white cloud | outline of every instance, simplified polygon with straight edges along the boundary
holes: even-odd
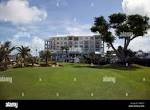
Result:
[[[29,2],[26,0],[9,0],[9,1],[5,3],[5,1],[3,4],[3,1],[0,5],[0,21],[2,21],[16,23],[18,24],[19,23],[23,24],[30,23],[43,20],[44,19],[48,16],[47,15],[46,11],[38,9],[36,6],[29,6]]]
[[[30,34],[24,31],[25,32],[18,32],[18,33],[14,35],[14,38],[18,39],[19,38],[26,38],[24,37],[29,38],[31,37]]]
[[[31,39],[30,47],[32,48],[33,52],[34,53],[37,48],[38,52],[39,50],[43,50],[44,48],[44,40],[38,37],[33,37],[32,41]]]
[[[62,26],[64,29],[64,30],[67,34],[74,35],[93,35],[95,34],[90,31],[91,25],[89,24],[82,24],[76,21],[78,20],[75,18],[74,17],[73,21],[69,20],[68,21],[64,21],[64,24],[63,22]]]
[[[145,15],[149,17],[150,17],[150,0],[123,0],[122,4],[122,8],[125,13],[129,15],[132,14],[139,14],[145,16]],[[136,50],[150,51],[150,30],[148,30],[148,34],[143,37],[139,37],[134,39],[129,46],[131,49]]]
[[[150,3],[150,0],[123,0],[122,5],[123,11],[128,14],[137,14],[146,15],[150,17],[150,5],[149,7]]]
[[[90,29],[92,24],[88,24],[80,23],[79,20],[76,20],[78,19],[74,17],[73,19],[67,19],[57,20],[55,21],[54,19],[54,22],[49,21],[49,23],[46,23],[51,27],[47,28],[49,31],[49,32],[53,32],[54,33],[49,33],[53,36],[57,35],[93,35],[95,34],[91,32]]]
[[[13,46],[19,46],[23,45],[24,46],[28,46],[31,50],[31,54],[33,55],[37,55],[36,50],[36,48],[39,53],[39,51],[44,49],[44,40],[36,36],[31,36],[30,33],[24,32],[18,32],[16,35],[15,34],[11,40]],[[27,34],[28,36],[29,37],[26,36]]]
[[[149,52],[150,50],[150,38],[145,36],[146,37],[139,37],[135,39],[130,43],[129,48],[133,49],[135,51],[142,50],[146,52]]]
[[[65,28],[67,33],[73,35],[92,35],[95,33],[90,32],[90,26],[85,24],[86,25],[76,24],[78,25],[68,26]]]

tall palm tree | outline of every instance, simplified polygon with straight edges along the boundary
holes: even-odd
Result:
[[[22,47],[17,47],[18,53],[19,51],[18,56],[19,54],[22,59],[22,67],[24,67],[25,61],[26,58],[30,55],[30,51],[29,47],[28,47],[20,46]]]
[[[11,42],[10,41],[6,41],[5,43],[0,46],[0,66],[3,66],[4,70],[7,69],[7,66],[10,60],[9,57],[10,53],[15,49],[15,47],[11,47]]]

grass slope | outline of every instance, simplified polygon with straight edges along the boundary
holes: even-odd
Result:
[[[121,67],[120,68],[116,67],[109,66],[109,65],[92,68],[88,65],[84,64],[72,64],[70,63],[66,64],[65,62],[64,67],[54,67],[56,68],[48,67],[34,67],[10,69],[4,72],[0,72],[0,77],[12,77],[13,84],[6,82],[0,82],[0,99],[109,99],[150,99],[150,68],[146,67],[138,66],[133,67],[128,69]],[[108,82],[103,82],[103,77],[105,77],[106,76],[111,77],[115,77],[116,81],[116,83]],[[147,79],[145,80],[147,81],[143,81],[143,78]],[[24,94],[24,96],[22,96],[22,91]],[[74,81],[74,78],[76,78],[76,81]],[[93,93],[93,96],[91,96],[91,93]],[[126,96],[126,93],[128,93],[128,96]],[[42,79],[40,82],[40,78]]]

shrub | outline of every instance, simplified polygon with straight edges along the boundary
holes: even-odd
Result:
[[[143,58],[143,59],[135,57],[136,58],[132,58],[128,59],[128,63],[129,62],[132,64],[138,64],[144,66],[149,66],[150,68],[150,59]]]

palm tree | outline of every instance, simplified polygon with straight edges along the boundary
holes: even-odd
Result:
[[[40,54],[40,58],[45,59],[46,65],[48,65],[48,61],[50,57],[51,59],[51,51],[47,50],[43,51],[41,51]]]
[[[24,67],[25,61],[26,58],[30,55],[30,51],[29,47],[20,46],[22,47],[17,47],[18,53],[19,51],[18,55],[20,55],[22,63],[22,67]]]
[[[64,52],[65,48],[64,46],[61,46],[62,56],[62,58],[64,56]],[[63,59],[64,59],[65,58],[63,58]]]
[[[46,61],[46,65],[48,65],[48,60],[51,56],[51,52],[48,50],[47,49],[44,53]]]
[[[15,47],[11,47],[11,42],[10,41],[6,41],[5,43],[0,46],[0,66],[3,66],[4,71],[6,68],[7,70],[7,66],[10,60],[9,57],[10,53],[15,49]]]
[[[27,59],[26,59],[28,63],[32,65],[33,67],[34,65],[34,64],[38,62],[38,58],[36,56],[32,56],[31,53]]]
[[[64,46],[64,50],[66,51],[67,62],[68,60],[68,53],[69,47],[68,46]]]
[[[95,63],[95,54],[96,53],[92,52],[88,55],[90,56],[90,61],[91,63]]]

